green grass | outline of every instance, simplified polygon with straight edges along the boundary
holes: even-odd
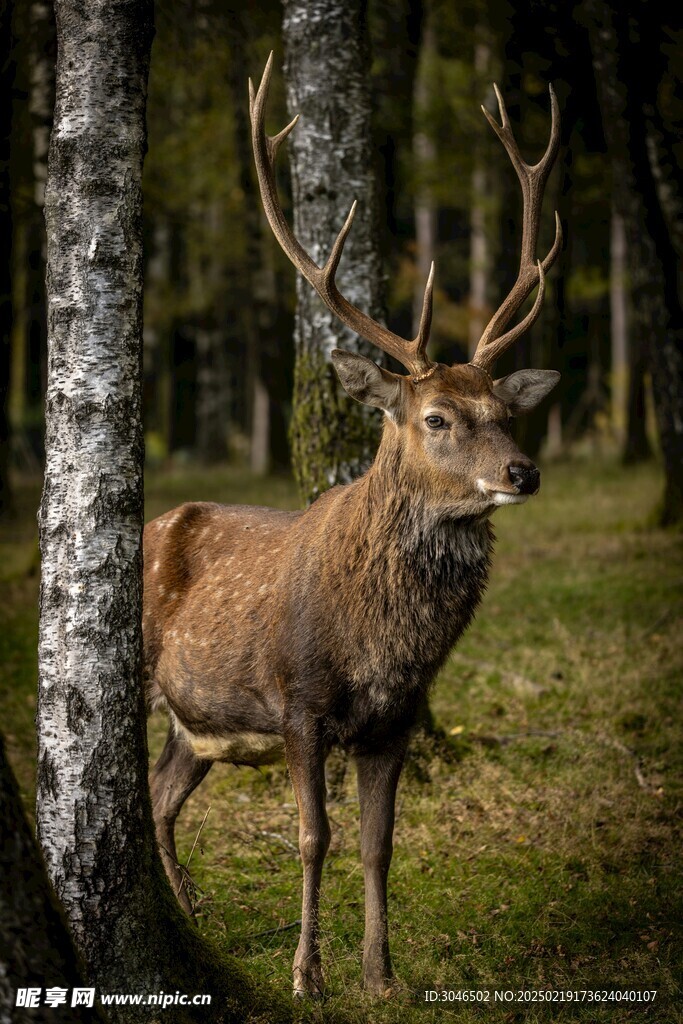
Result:
[[[497,552],[489,591],[475,622],[439,677],[432,701],[437,721],[450,736],[450,748],[436,747],[425,778],[411,769],[400,786],[390,894],[390,930],[393,958],[402,989],[385,1002],[368,1000],[359,988],[363,910],[357,810],[352,769],[330,811],[333,837],[324,877],[322,916],[324,956],[330,994],[323,1007],[297,1008],[302,1020],[369,1022],[495,1021],[681,1021],[681,828],[681,536],[647,526],[662,483],[654,464],[623,471],[614,464],[571,463],[547,466],[541,495],[520,509],[502,509],[496,516]],[[283,768],[254,771],[218,764],[184,808],[178,827],[180,859],[187,858],[206,810],[212,807],[190,865],[198,887],[202,930],[242,958],[255,975],[287,991],[300,911],[300,873],[294,800]],[[0,628],[4,730],[10,735],[9,750],[27,800],[32,796],[37,582],[30,510],[37,493],[27,489],[20,523],[0,537],[4,587]],[[234,470],[148,478],[148,509],[151,516],[189,497],[296,507],[296,496],[287,480],[256,482]],[[611,986],[659,990],[653,1009],[637,1005],[452,1004],[427,1007],[412,996],[425,988],[480,989],[600,988]],[[150,747],[159,752],[166,723],[157,715],[150,725]]]

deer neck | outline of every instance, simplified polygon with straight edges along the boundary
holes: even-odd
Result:
[[[435,501],[418,473],[414,472],[398,446],[383,443],[373,465],[361,479],[337,492],[335,512],[325,524],[326,544],[326,562],[335,576],[345,574],[356,578],[357,586],[350,591],[352,598],[370,614],[375,606],[396,610],[396,614],[412,613],[424,623],[445,614],[469,620],[486,584],[494,535],[487,519],[457,515],[457,501]]]
[[[369,534],[383,540],[388,549],[400,558],[408,558],[416,568],[420,566],[426,574],[439,570],[439,564],[443,559],[460,564],[464,568],[469,562],[478,567],[483,561],[488,567],[493,539],[493,534],[488,518],[463,514],[457,494],[436,493],[428,476],[421,467],[413,465],[400,444],[385,435],[374,463],[359,485],[358,497],[361,515],[366,517]]]
[[[493,536],[487,520],[458,517],[437,508],[409,472],[399,450],[382,450],[370,470],[355,483],[332,492],[321,507],[322,559],[309,564],[314,587],[327,597],[334,595],[335,630],[341,638],[337,655],[353,687],[373,695],[380,704],[425,689],[472,618],[487,582]],[[321,599],[320,608],[329,607],[329,600]]]

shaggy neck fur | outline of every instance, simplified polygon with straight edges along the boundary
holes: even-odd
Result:
[[[389,701],[397,688],[425,690],[461,634],[469,624],[487,583],[493,537],[488,519],[457,516],[455,505],[447,500],[436,503],[415,478],[397,448],[383,445],[373,466],[363,478],[338,493],[325,528],[325,552],[320,583],[327,593],[335,593],[335,617],[346,670],[355,685],[371,687]]]

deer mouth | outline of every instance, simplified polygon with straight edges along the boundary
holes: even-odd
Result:
[[[477,479],[477,486],[482,495],[492,504],[496,506],[521,504],[527,501],[531,494],[522,494],[515,488],[503,488],[490,484],[482,479]]]

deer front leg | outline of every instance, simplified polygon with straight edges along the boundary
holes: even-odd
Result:
[[[407,746],[407,738],[399,738],[392,750],[372,755],[356,755],[358,789],[361,818],[361,851],[365,882],[365,929],[363,963],[363,987],[372,994],[379,995],[385,991],[392,977],[387,928],[387,880],[393,849],[393,833],[396,790]]]
[[[170,882],[176,896],[186,912],[192,916],[193,911],[184,876],[178,864],[174,832],[176,819],[184,802],[207,774],[212,765],[211,761],[197,758],[184,740],[177,736],[171,726],[163,751],[150,776],[150,786],[155,826],[160,855]]]
[[[319,943],[319,897],[323,863],[330,843],[330,830],[326,810],[326,793],[324,771],[326,752],[317,726],[311,725],[293,734],[286,733],[285,738],[287,762],[299,811],[299,845],[303,869],[303,893],[301,934],[293,965],[293,989],[295,997],[321,998],[324,988]]]

